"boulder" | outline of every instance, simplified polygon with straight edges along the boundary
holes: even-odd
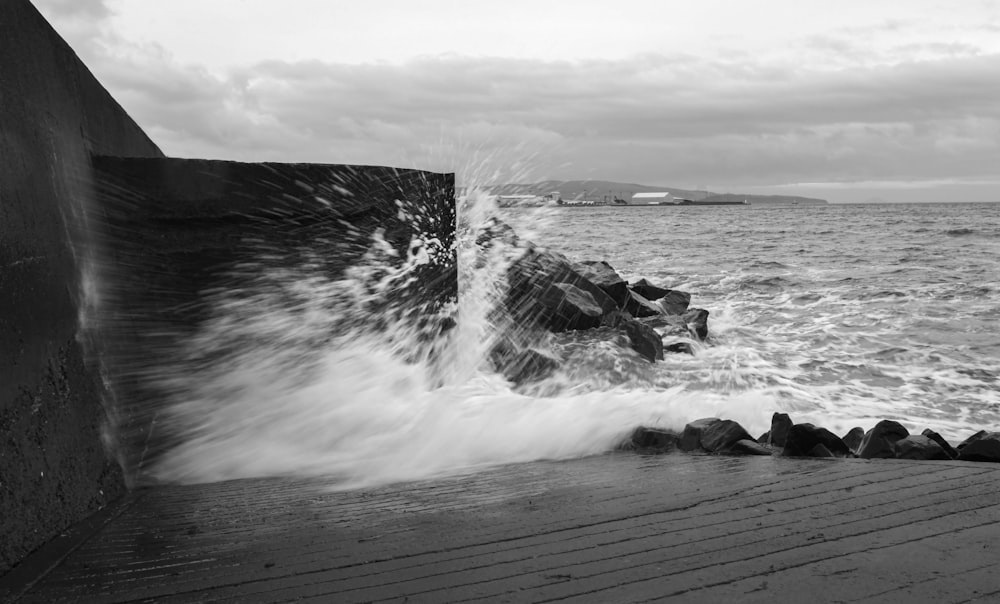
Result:
[[[653,328],[620,311],[604,315],[603,324],[621,330],[628,336],[631,348],[648,360],[652,362],[663,359],[664,350],[661,336]]]
[[[648,300],[653,301],[658,300],[670,292],[671,290],[653,285],[644,278],[643,278],[628,286],[634,291]]]
[[[936,442],[930,438],[924,435],[910,435],[895,442],[894,446],[896,454],[896,458],[900,459],[921,460],[946,460],[951,459],[943,448]]]
[[[770,429],[767,442],[772,445],[778,447],[785,447],[787,436],[793,424],[788,414],[775,412],[772,416]]]
[[[929,438],[938,444],[943,449],[950,459],[954,459],[958,457],[958,451],[954,448],[938,433],[930,429],[924,429],[921,434]]]
[[[873,428],[866,433],[858,449],[858,456],[864,458],[894,458],[896,453],[893,445],[898,441],[910,435],[907,429],[897,422],[892,420],[882,420]]]
[[[543,310],[539,317],[541,324],[551,331],[556,332],[571,330],[590,329],[600,325],[604,312],[591,294],[569,283],[553,283],[538,299],[539,305]]]
[[[586,278],[599,287],[620,307],[624,305],[628,297],[628,285],[606,261],[584,261],[573,266],[580,275]]]
[[[680,436],[675,432],[662,429],[640,426],[634,430],[630,438],[631,448],[648,449],[654,449],[660,451],[667,451],[676,449]]]
[[[1000,432],[990,432],[983,434],[977,434],[978,438],[971,442],[967,441],[960,447],[958,460],[1000,463]]]
[[[568,290],[564,288],[553,288],[557,284],[568,284],[590,295],[593,304],[601,309],[597,324],[601,315],[618,310],[618,305],[601,288],[577,272],[567,258],[561,254],[530,246],[513,262],[507,272],[508,289],[504,300],[505,306],[515,324],[538,324],[552,331],[566,330],[560,319],[552,320],[552,313],[560,305]]]
[[[710,452],[727,452],[737,442],[742,440],[753,441],[752,437],[739,423],[732,420],[719,420],[708,425],[703,429],[700,435],[700,443],[702,448]]]
[[[658,300],[658,303],[665,314],[672,315],[681,315],[687,311],[691,298],[691,294],[685,292],[674,290],[670,290]]]
[[[723,420],[716,418],[703,418],[689,423],[685,427],[682,433],[678,444],[680,449],[684,451],[692,451],[701,448],[701,437],[704,431],[710,426]]]
[[[729,448],[728,452],[733,454],[752,455],[769,456],[774,453],[769,447],[752,440],[741,439],[737,441]]]
[[[709,311],[695,308],[691,309],[684,313],[683,318],[691,334],[701,340],[705,340],[708,335],[708,323]]]
[[[629,289],[627,298],[624,305],[624,310],[633,316],[637,318],[654,317],[662,314],[662,310],[659,306],[633,291]]]
[[[817,445],[822,445],[825,450],[829,452],[831,456],[842,457],[850,456],[851,452],[847,445],[837,436],[827,429],[808,423],[794,424],[788,431],[782,455],[789,456],[817,456],[817,451],[823,456],[822,450],[814,450]]]
[[[853,427],[842,439],[852,452],[857,453],[865,434],[864,428],[859,427]]]
[[[956,449],[960,452],[968,445],[980,439],[989,434],[986,430],[980,430],[963,441],[957,445]]]

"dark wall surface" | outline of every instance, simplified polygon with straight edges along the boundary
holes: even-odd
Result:
[[[141,483],[160,454],[177,442],[165,409],[183,395],[183,385],[163,385],[163,380],[190,379],[209,367],[234,362],[217,356],[233,350],[203,353],[184,350],[224,299],[247,298],[264,293],[288,294],[267,277],[281,274],[286,285],[297,279],[336,282],[373,247],[377,231],[396,254],[385,259],[389,266],[401,267],[414,241],[431,241],[437,252],[429,262],[415,266],[410,281],[388,289],[386,297],[356,320],[369,326],[394,312],[414,314],[414,323],[434,317],[445,303],[456,298],[454,175],[384,167],[311,164],[249,163],[209,160],[94,157],[98,210],[91,216],[102,302],[97,318],[106,372],[114,386],[120,413],[118,431],[127,475]],[[420,333],[433,340],[446,325],[430,323]],[[265,348],[275,344],[257,339],[238,346]],[[269,310],[262,308],[239,317],[247,320]],[[282,309],[294,310],[295,300],[281,300]],[[316,345],[333,334],[316,334]]]
[[[27,0],[0,1],[0,511],[0,574],[40,544],[123,493],[125,487],[118,463],[107,455],[100,439],[105,418],[99,381],[86,362],[77,328],[80,297],[79,269],[71,241],[90,198],[90,153],[160,157],[159,150],[112,98]]]

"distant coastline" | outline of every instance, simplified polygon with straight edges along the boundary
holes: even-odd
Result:
[[[561,181],[549,180],[536,183],[512,183],[489,187],[489,193],[495,196],[500,207],[524,207],[549,205],[563,207],[646,207],[651,206],[686,207],[701,205],[742,205],[744,200],[751,206],[808,206],[829,205],[828,201],[824,199],[787,195],[759,195],[740,193],[719,193],[706,190],[692,190],[666,186],[655,186],[609,181],[578,180],[574,181]],[[657,201],[657,193],[666,197],[663,201]],[[695,202],[690,204],[677,203],[679,201]],[[641,199],[633,199],[637,194]]]

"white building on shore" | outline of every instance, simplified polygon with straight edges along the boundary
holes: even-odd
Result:
[[[670,192],[643,192],[633,194],[629,205],[667,205],[677,203],[676,199]]]

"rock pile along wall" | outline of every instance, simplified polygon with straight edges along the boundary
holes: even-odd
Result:
[[[217,281],[264,249],[292,250],[322,239],[323,271],[333,279],[361,255],[375,230],[384,231],[385,240],[402,253],[416,233],[438,239],[447,250],[455,238],[454,176],[391,168],[293,164],[246,164],[218,161],[167,159],[100,84],[27,0],[0,1],[0,536],[0,576],[41,544],[126,492],[128,482],[138,476],[143,462],[169,444],[151,434],[150,424],[163,405],[162,394],[142,378],[162,359],[156,355],[199,326],[206,314],[205,290],[230,284]],[[420,268],[418,287],[397,293],[417,307],[435,306],[457,294],[453,251],[450,259]],[[416,219],[403,218],[397,200],[404,200]],[[294,263],[294,252],[282,257]]]

